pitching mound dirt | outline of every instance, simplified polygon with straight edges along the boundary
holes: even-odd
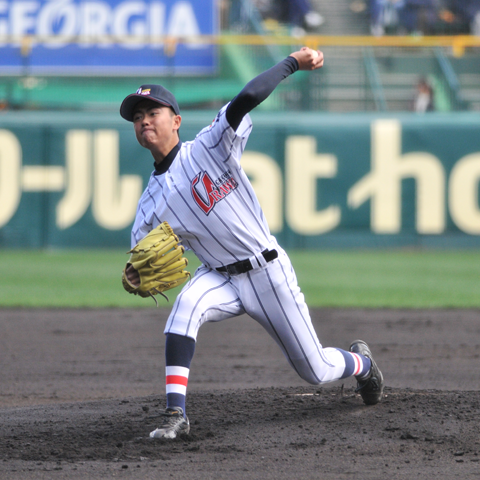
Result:
[[[311,313],[322,344],[347,348],[350,341],[358,337],[367,340],[386,379],[386,396],[380,404],[368,408],[354,392],[355,381],[350,380],[321,387],[305,385],[290,368],[272,340],[248,316],[202,327],[190,378],[187,404],[192,433],[171,442],[147,438],[164,406],[163,326],[169,310],[0,310],[0,455],[0,475],[1,479],[171,478],[194,479],[315,479],[480,478],[480,439],[477,428],[480,415],[479,352],[480,315],[478,311],[315,310]]]

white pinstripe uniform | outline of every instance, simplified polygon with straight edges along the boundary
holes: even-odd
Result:
[[[179,152],[167,171],[161,175],[152,174],[138,205],[136,218],[132,231],[132,246],[163,221],[167,221],[181,240],[185,248],[193,250],[203,264],[178,296],[166,325],[165,332],[190,337],[196,340],[199,328],[205,322],[222,320],[246,313],[260,323],[278,344],[292,366],[303,379],[312,384],[338,380],[345,371],[345,359],[338,349],[322,347],[312,326],[309,312],[289,258],[271,234],[253,189],[239,162],[252,128],[250,116],[246,115],[235,133],[227,121],[224,107],[210,126],[202,130],[193,141],[182,143]],[[249,258],[254,268],[248,272],[237,275],[219,272],[215,269]],[[265,250],[276,249],[279,257],[267,263],[261,252]]]

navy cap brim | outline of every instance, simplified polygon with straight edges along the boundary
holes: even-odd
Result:
[[[162,102],[155,98],[151,96],[147,96],[135,93],[127,96],[122,103],[120,109],[120,114],[124,119],[128,121],[133,122],[133,117],[136,105],[143,100],[150,100],[164,106],[170,107],[174,110],[172,106],[165,102]]]

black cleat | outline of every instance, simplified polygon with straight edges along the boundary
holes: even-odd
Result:
[[[349,351],[355,353],[362,355],[370,359],[371,363],[371,368],[367,378],[361,380],[357,378],[357,387],[355,391],[360,393],[365,404],[368,405],[374,405],[381,401],[383,395],[384,383],[383,376],[381,372],[373,358],[372,354],[367,344],[362,340],[355,340],[350,346]]]

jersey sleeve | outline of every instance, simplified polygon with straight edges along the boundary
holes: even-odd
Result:
[[[227,120],[226,115],[227,103],[219,112],[211,125],[203,129],[196,137],[196,141],[201,143],[206,154],[220,162],[232,164],[236,166],[240,166],[240,160],[252,129],[252,122],[249,114],[245,115],[236,130],[232,128]]]
[[[298,70],[299,66],[297,60],[290,56],[268,70],[262,73],[249,82],[242,90],[228,105],[226,113],[227,119],[230,125],[236,130],[240,124],[243,117],[266,99],[273,92],[280,82]]]

